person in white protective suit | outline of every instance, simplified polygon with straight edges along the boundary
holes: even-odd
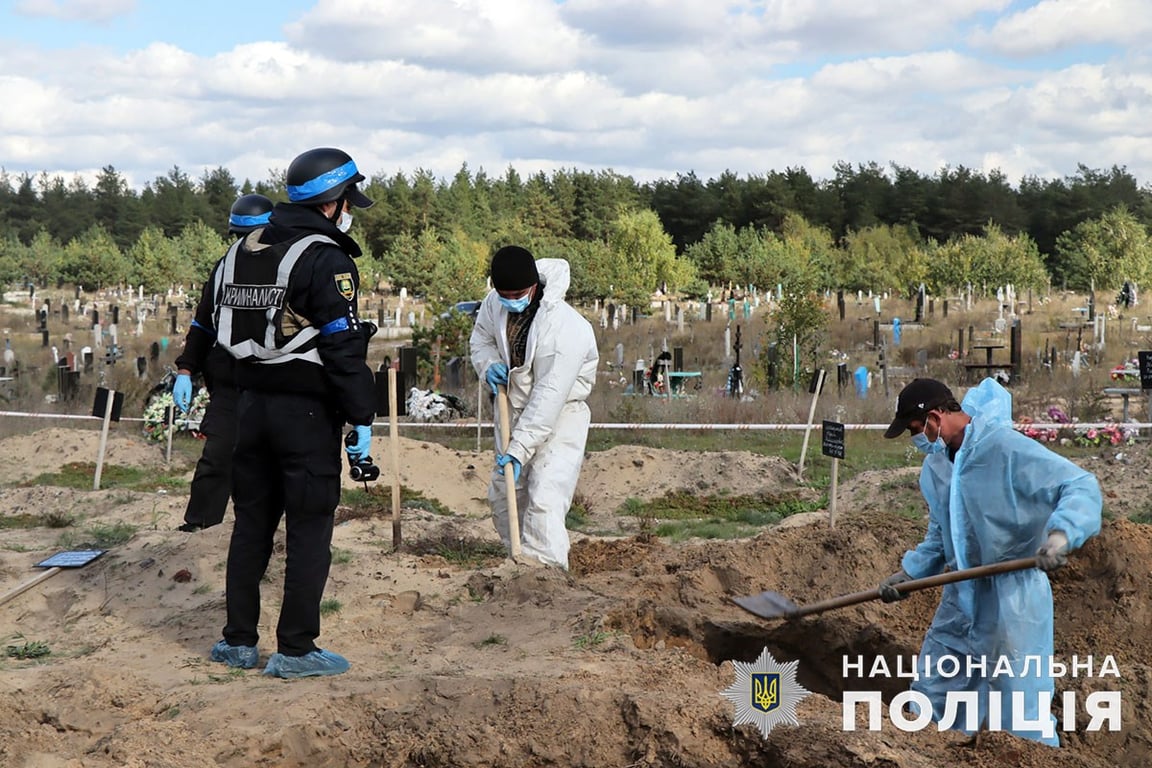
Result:
[[[496,251],[491,263],[492,289],[481,304],[471,336],[471,360],[475,371],[496,391],[498,384],[507,386],[510,409],[510,435],[496,435],[498,456],[487,492],[496,528],[506,547],[510,547],[507,501],[503,476],[505,464],[513,465],[522,553],[546,565],[568,568],[569,537],[564,523],[580,474],[591,417],[586,401],[594,384],[598,363],[596,339],[591,324],[564,300],[571,280],[568,262],[562,259],[535,259],[527,249],[510,245]]]
[[[1010,393],[990,378],[969,391],[960,405],[945,384],[933,379],[915,379],[900,392],[895,417],[884,436],[892,439],[908,431],[925,458],[920,475],[920,488],[930,510],[925,541],[903,555],[901,569],[880,584],[882,599],[887,603],[907,597],[894,587],[906,580],[1036,555],[1039,567],[944,585],[940,604],[922,645],[918,663],[919,678],[909,686],[931,701],[933,721],[943,722],[949,692],[976,694],[975,712],[961,703],[950,726],[969,734],[989,725],[989,693],[998,692],[1001,704],[999,720],[1003,730],[1053,746],[1059,746],[1050,705],[1054,687],[1048,666],[1053,654],[1053,598],[1047,572],[1065,564],[1067,555],[1101,530],[1102,498],[1095,476],[1012,428]],[[942,676],[937,661],[949,655],[960,661],[960,675]],[[967,677],[968,661],[979,665],[982,658],[986,665],[982,675]]]

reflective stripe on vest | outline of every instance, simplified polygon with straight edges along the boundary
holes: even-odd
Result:
[[[233,286],[238,251],[243,240],[239,240],[229,249],[217,271],[214,287],[216,310],[217,342],[225,347],[235,359],[252,359],[259,364],[279,364],[298,360],[323,365],[314,342],[320,331],[314,327],[307,327],[298,332],[281,347],[276,347],[277,314],[283,311],[290,276],[297,262],[307,248],[318,243],[337,245],[331,238],[321,235],[310,235],[293,242],[278,264],[275,286],[242,286],[247,291],[236,291],[237,295],[251,296],[253,302],[265,311],[265,327],[263,345],[251,339],[235,342],[232,337],[233,307],[221,304],[226,286]]]

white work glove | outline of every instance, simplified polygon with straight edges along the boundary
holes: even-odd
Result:
[[[1037,562],[1037,567],[1045,571],[1051,571],[1067,564],[1067,555],[1069,551],[1069,541],[1064,531],[1054,530],[1049,532],[1046,542],[1038,550],[1036,554]]]
[[[883,602],[890,603],[907,598],[909,594],[901,593],[894,586],[911,580],[909,575],[902,569],[883,580],[879,586],[879,591]]]

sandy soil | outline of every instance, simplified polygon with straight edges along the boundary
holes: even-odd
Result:
[[[1083,712],[1061,753],[996,732],[975,747],[957,733],[841,730],[842,655],[894,656],[914,653],[935,609],[937,593],[926,591],[892,607],[873,602],[789,623],[761,621],[731,605],[726,598],[772,589],[805,603],[871,587],[893,570],[902,551],[922,537],[923,521],[891,512],[915,496],[915,469],[866,474],[842,484],[841,517],[833,531],[819,513],[741,541],[671,544],[628,537],[575,536],[571,574],[526,568],[498,559],[464,565],[453,558],[452,542],[495,541],[483,502],[491,456],[401,440],[402,483],[448,506],[451,517],[410,507],[403,514],[405,548],[393,553],[388,515],[342,515],[333,544],[346,555],[334,564],[326,595],[341,608],[324,619],[321,644],[349,657],[352,670],[340,677],[287,682],[229,670],[206,659],[224,620],[224,563],[230,523],[194,535],[176,532],[187,496],[118,490],[92,491],[20,484],[67,461],[93,461],[97,434],[56,428],[0,442],[0,516],[75,514],[84,518],[75,528],[124,521],[138,528],[133,538],[85,568],[60,574],[0,606],[3,646],[42,640],[53,653],[35,661],[0,657],[0,765],[13,768],[260,766],[446,767],[451,766],[765,766],[904,768],[939,766],[1146,766],[1152,763],[1152,527],[1116,520],[1055,577],[1057,653],[1116,657],[1123,679],[1061,680],[1059,690],[1119,686],[1125,695],[1121,733],[1088,733]],[[803,492],[790,464],[739,452],[716,455],[711,481],[701,486],[697,462],[676,451],[622,447],[589,456],[580,485],[596,527],[611,526],[615,508],[628,497],[650,498],[678,488],[704,494]],[[777,727],[766,740],[750,726],[732,727],[732,707],[719,693],[734,681],[731,660],[752,661],[765,646],[780,660],[798,659],[800,682],[815,693],[799,705],[800,727]],[[37,575],[32,564],[59,550],[62,530],[37,526],[0,529],[0,592]],[[1088,460],[1117,511],[1144,508],[1152,461],[1143,445],[1118,461],[1110,454]],[[158,448],[117,433],[109,441],[109,464],[164,468]],[[270,653],[284,563],[274,557],[265,592],[262,653]]]

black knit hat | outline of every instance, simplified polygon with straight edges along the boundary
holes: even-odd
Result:
[[[498,250],[493,257],[490,271],[492,284],[495,289],[501,291],[523,290],[539,283],[539,276],[534,257],[527,249],[517,246],[505,246]]]
[[[896,414],[884,436],[888,438],[898,437],[908,429],[911,422],[918,420],[923,421],[928,413],[954,400],[951,390],[940,381],[928,378],[917,378],[904,387],[898,397]]]

